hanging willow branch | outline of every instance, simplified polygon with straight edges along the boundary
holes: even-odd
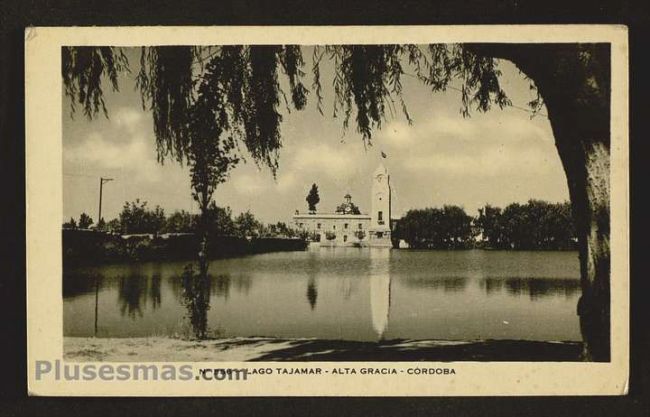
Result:
[[[309,91],[303,83],[305,62],[299,45],[279,46],[232,46],[210,47],[172,46],[142,48],[136,83],[141,93],[144,107],[152,110],[159,161],[171,157],[182,163],[191,153],[192,142],[190,114],[195,111],[198,90],[215,95],[213,99],[205,101],[202,106],[210,106],[215,118],[210,120],[222,134],[243,145],[255,161],[268,166],[274,174],[278,166],[278,152],[281,146],[281,114],[278,108],[282,96],[288,102],[278,80],[278,68],[287,77],[292,105],[298,110],[305,108]],[[503,107],[512,104],[499,84],[499,72],[496,59],[474,53],[471,49],[462,45],[433,44],[424,46],[408,45],[342,45],[315,47],[312,56],[312,89],[316,96],[318,110],[322,113],[321,63],[326,58],[333,64],[334,117],[342,116],[343,129],[347,129],[353,114],[357,131],[365,141],[370,141],[373,131],[382,127],[383,121],[397,114],[397,105],[408,122],[412,121],[402,95],[402,79],[407,65],[418,79],[433,91],[444,91],[453,80],[461,80],[461,114],[469,117],[471,108],[481,112],[489,110],[493,104]],[[63,49],[63,76],[66,94],[83,105],[85,114],[91,118],[101,109],[106,113],[101,86],[103,77],[109,79],[114,90],[118,88],[118,73],[129,70],[126,58],[119,48],[72,47]]]
[[[194,54],[191,47],[179,46],[156,47],[142,48],[140,62],[141,67],[136,79],[136,86],[140,89],[144,108],[148,107],[152,110],[159,163],[163,162],[165,157],[169,156],[181,162],[187,154],[190,143],[188,133],[188,119],[192,99],[193,83],[192,74]]]
[[[291,92],[292,102],[297,110],[303,110],[307,102],[307,96],[309,92],[300,79],[306,74],[302,70],[305,64],[300,47],[295,45],[289,45],[283,47],[279,55],[279,57],[284,73],[288,76]]]
[[[62,74],[65,94],[71,98],[71,115],[76,111],[75,103],[81,104],[84,114],[91,120],[100,110],[108,117],[102,87],[102,79],[107,77],[110,82],[113,91],[119,91],[118,74],[124,71],[128,71],[129,65],[128,61],[121,49],[112,47],[62,47]]]

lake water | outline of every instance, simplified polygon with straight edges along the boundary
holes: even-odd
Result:
[[[128,337],[160,335],[192,336],[198,325],[210,337],[251,336],[300,337],[367,341],[398,339],[429,339],[452,340],[507,339],[581,341],[576,306],[580,293],[578,254],[574,252],[435,251],[345,248],[317,248],[302,252],[283,252],[212,261],[202,285],[196,285],[184,270],[188,262],[143,263],[79,268],[65,272],[63,284],[64,310],[64,336]]]

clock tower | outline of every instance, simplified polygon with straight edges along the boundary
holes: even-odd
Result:
[[[382,163],[373,173],[371,195],[371,221],[369,229],[369,243],[373,246],[391,246],[391,241],[390,237],[391,229],[390,221],[391,217],[391,197],[390,178],[386,169]]]

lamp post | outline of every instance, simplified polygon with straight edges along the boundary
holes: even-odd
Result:
[[[100,182],[99,203],[99,210],[97,224],[99,225],[100,220],[101,222],[102,200],[103,184],[114,180],[111,178],[106,178],[100,177]]]
[[[94,329],[94,335],[97,336],[98,330],[98,307],[99,285],[99,277],[95,277],[95,306]],[[97,223],[98,227],[102,218],[101,216],[102,204],[103,184],[114,180],[111,178],[106,178],[100,177],[100,182],[99,205],[99,210]]]

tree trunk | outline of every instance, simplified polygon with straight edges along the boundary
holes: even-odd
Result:
[[[208,201],[204,194],[200,202],[200,210],[199,229],[200,239],[198,256],[200,264],[207,262],[208,242],[208,224],[209,220],[208,211]]]
[[[578,240],[580,264],[582,293],[577,307],[584,346],[583,359],[587,361],[610,361],[610,355],[610,208],[610,122],[609,47],[585,51],[574,45],[572,53],[564,46],[558,48],[554,56],[541,58],[547,60],[541,71],[529,70],[546,104],[558,151],[566,174]],[[585,59],[581,54],[591,52],[590,58]]]
[[[578,141],[573,138],[574,132],[559,123],[552,123],[560,156],[567,175],[578,241],[579,250],[582,294],[577,307],[577,312],[580,317],[580,326],[584,344],[583,359],[591,361],[609,361],[610,357],[610,246],[609,242],[610,228],[610,195],[609,180],[610,152],[609,145],[604,138],[598,139],[586,138]]]
[[[493,44],[489,45],[469,45],[470,49],[481,55],[508,59],[533,80],[546,105],[557,148],[566,174],[578,240],[582,293],[577,308],[584,345],[583,361],[610,361],[610,183],[610,50],[608,44]]]

